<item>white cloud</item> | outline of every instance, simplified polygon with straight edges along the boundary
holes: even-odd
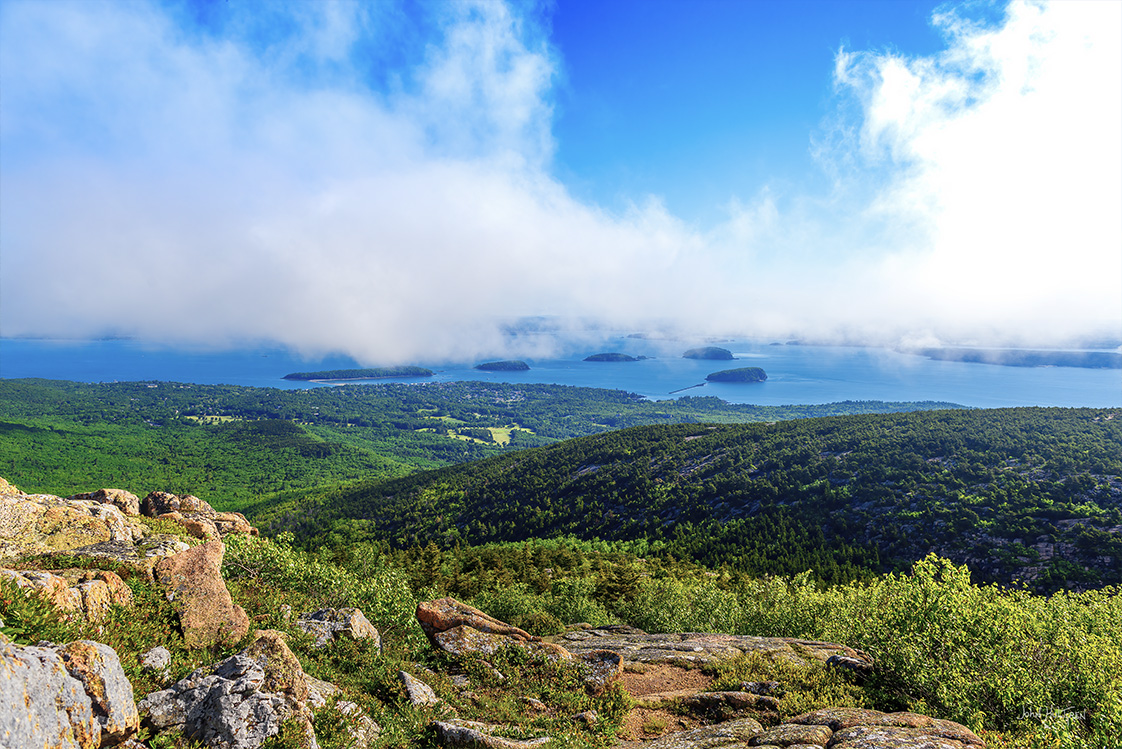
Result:
[[[436,3],[436,35],[421,42],[415,63],[374,86],[364,66],[372,46],[387,39],[399,9],[388,4],[305,3],[269,7],[292,16],[282,37],[261,39],[270,19],[237,14],[215,29],[189,31],[161,5],[61,1],[0,4],[1,127],[0,310],[4,333],[96,334],[108,329],[157,339],[226,342],[269,337],[308,351],[344,350],[372,363],[438,357],[465,358],[502,349],[501,322],[516,315],[555,314],[606,319],[628,326],[659,318],[696,330],[735,329],[769,335],[846,331],[966,336],[992,329],[1006,335],[1060,321],[1056,334],[1118,324],[1120,204],[1118,4],[1014,5],[1000,29],[974,28],[947,15],[948,51],[930,59],[853,52],[838,55],[837,80],[858,98],[864,116],[830,156],[849,167],[830,196],[782,195],[763,188],[753,199],[731,201],[728,222],[703,231],[684,225],[655,198],[643,196],[622,216],[576,201],[552,175],[551,89],[557,63],[540,27],[499,2]]]
[[[947,52],[932,58],[908,59],[893,55],[839,55],[838,80],[861,96],[866,115],[860,135],[866,158],[890,160],[895,170],[869,210],[923,228],[923,235],[885,258],[875,278],[880,285],[900,290],[887,298],[914,315],[940,321],[950,334],[974,327],[1021,331],[1031,327],[1039,337],[1113,324],[1116,333],[1122,322],[1122,149],[1122,4],[1066,2],[1047,4],[1012,2],[1003,25],[992,29],[970,24],[951,14],[936,18],[951,40]]]

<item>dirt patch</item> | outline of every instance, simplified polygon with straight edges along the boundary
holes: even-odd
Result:
[[[690,689],[701,691],[707,689],[714,679],[698,669],[687,669],[671,665],[662,664],[645,669],[642,673],[636,673],[625,670],[621,680],[624,687],[633,697]]]
[[[693,717],[686,715],[681,715],[662,709],[635,708],[628,715],[621,727],[618,735],[621,740],[651,740],[663,735],[680,732],[698,727],[704,723]]]
[[[705,691],[714,679],[698,669],[688,669],[666,664],[645,665],[640,672],[625,669],[620,682],[634,698],[669,692]],[[702,725],[702,721],[688,715],[681,715],[660,707],[638,707],[631,710],[620,729],[619,738],[626,740],[653,739],[665,734],[688,730]]]

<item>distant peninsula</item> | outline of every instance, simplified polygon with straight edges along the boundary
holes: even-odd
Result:
[[[732,360],[735,358],[729,350],[717,347],[702,347],[688,350],[683,354],[683,358],[709,360]]]
[[[1001,349],[934,348],[917,351],[922,355],[934,360],[989,364],[1006,366],[1027,367],[1051,366],[1096,369],[1122,369],[1122,354],[1114,352],[1090,351],[1064,351]]]
[[[767,379],[767,375],[764,370],[758,367],[747,367],[720,371],[709,374],[706,378],[707,381],[715,382],[738,383],[751,383],[762,382]]]
[[[339,380],[356,380],[405,377],[430,377],[434,374],[431,370],[415,366],[396,366],[390,367],[343,369],[292,373],[285,375],[282,379],[300,381]]]
[[[615,352],[600,353],[589,356],[583,360],[587,362],[632,362],[649,359],[645,356],[640,356],[634,357],[626,354]]]
[[[476,365],[473,369],[487,371],[525,371],[531,369],[524,361],[516,360],[499,361],[487,362]]]

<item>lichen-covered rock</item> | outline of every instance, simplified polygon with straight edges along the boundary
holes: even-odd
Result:
[[[133,602],[131,590],[117,574],[108,571],[75,569],[43,571],[39,570],[14,570],[0,569],[0,579],[7,579],[26,592],[37,595],[62,611],[79,613],[87,620],[93,622],[103,621],[113,605],[129,607]]]
[[[520,647],[530,652],[539,654],[554,660],[571,660],[571,654],[562,647],[554,644],[531,640],[524,640],[516,637],[477,630],[470,626],[460,625],[451,629],[434,633],[431,638],[434,645],[449,654],[461,657],[469,654],[492,655],[505,647]]]
[[[774,711],[778,709],[779,701],[773,697],[757,695],[749,692],[729,691],[699,692],[682,698],[677,702],[698,711],[712,711],[725,712],[734,714],[745,711]]]
[[[93,714],[101,728],[101,745],[115,745],[132,736],[139,729],[139,717],[131,684],[122,669],[116,652],[107,645],[83,639],[55,648],[70,675],[81,682],[90,700]]]
[[[144,499],[142,505],[143,512],[146,516],[154,517],[173,512],[180,512],[184,513],[197,512],[215,513],[214,509],[206,502],[192,495],[177,495],[160,491],[155,491],[149,493]]]
[[[19,495],[24,493],[15,486],[9,483],[7,479],[0,477],[0,496]]]
[[[720,662],[748,653],[757,653],[773,658],[781,658],[794,663],[807,665],[812,662],[826,663],[830,657],[840,654],[872,665],[872,659],[859,651],[839,644],[793,638],[779,638],[703,633],[649,634],[626,634],[605,629],[571,631],[546,640],[562,645],[573,654],[595,650],[609,650],[619,654],[625,665],[629,663],[668,664],[686,667],[700,667]]]
[[[607,650],[584,651],[574,659],[581,666],[585,673],[584,680],[586,685],[595,693],[601,693],[620,678],[622,671],[622,660],[618,653]]]
[[[248,632],[249,624],[245,611],[233,602],[221,574],[221,564],[225,548],[220,540],[216,539],[161,560],[155,567],[155,576],[164,588],[167,598],[174,602],[178,611],[186,645],[193,648],[209,646],[218,643],[231,644],[241,639]]]
[[[967,749],[985,746],[984,742],[963,727],[961,731],[951,730],[944,730],[934,727],[921,728],[913,727],[881,726],[856,726],[835,732],[830,744],[831,749]]]
[[[548,744],[552,740],[548,737],[528,739],[511,739],[494,734],[503,731],[503,726],[490,725],[473,721],[456,720],[454,721],[434,721],[432,725],[440,742],[444,747],[467,749],[528,749]]]
[[[156,519],[175,522],[182,526],[186,532],[195,537],[205,539],[217,538],[221,537],[215,524],[205,517],[195,517],[189,518],[178,512],[175,511],[159,515]]]
[[[296,623],[299,628],[314,636],[316,648],[323,647],[335,640],[343,637],[356,640],[372,640],[375,647],[381,649],[381,642],[379,632],[369,621],[359,608],[322,609],[301,614]]]
[[[735,720],[667,735],[649,742],[625,742],[622,746],[641,746],[646,749],[745,749],[753,738],[763,733],[763,728],[759,722],[751,718],[742,718]]]
[[[480,632],[505,636],[513,639],[527,642],[539,639],[520,629],[505,623],[475,608],[462,603],[453,598],[448,597],[440,599],[419,603],[416,610],[416,617],[426,635],[432,640],[437,633],[446,631],[462,626],[466,626]]]
[[[89,500],[114,505],[127,515],[140,515],[140,500],[136,495],[123,489],[103,488],[91,492],[70,496],[68,500]]]
[[[317,747],[308,704],[310,693],[306,675],[278,632],[260,631],[251,647],[212,666],[199,669],[167,689],[150,694],[139,704],[140,710],[147,713],[146,722],[158,730],[179,729],[188,738],[202,742],[215,749],[255,749],[269,737],[277,735],[286,720],[294,719],[304,732],[306,740],[311,747]]]
[[[770,729],[752,739],[750,743],[755,746],[768,745],[773,745],[785,747],[793,745],[812,745],[824,748],[833,736],[833,731],[825,726],[811,725],[785,724]]]
[[[257,536],[259,531],[251,525],[240,512],[217,512],[206,502],[192,495],[177,495],[165,492],[152,492],[143,499],[142,508],[143,514],[150,517],[175,522],[183,526],[186,531],[197,538],[221,538],[231,533],[243,534]]]
[[[128,520],[118,507],[91,500],[67,500],[52,495],[0,494],[0,558],[12,558],[69,551],[95,544],[107,542],[131,544],[135,539],[147,534],[147,528]]]
[[[52,649],[44,647],[27,647],[0,641],[0,706],[0,744],[11,747],[46,747],[94,749],[100,746],[101,727],[93,712],[91,701],[80,681],[69,674],[61,657]]]
[[[412,705],[416,707],[436,706],[442,702],[430,686],[405,671],[399,671],[398,677],[405,688],[407,697]]]
[[[171,662],[171,654],[169,650],[162,646],[158,646],[147,651],[141,655],[141,665],[146,671],[157,674],[162,678],[167,677]]]

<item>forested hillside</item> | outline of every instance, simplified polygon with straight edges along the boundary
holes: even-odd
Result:
[[[932,552],[969,565],[978,580],[1020,583],[1045,591],[1064,586],[1091,587],[1122,581],[1122,414],[1116,410],[1024,408],[836,417],[750,425],[666,425],[628,429],[393,480],[332,491],[290,507],[259,514],[259,522],[309,535],[331,530],[336,541],[383,540],[405,548],[434,540],[443,546],[571,535],[586,539],[647,540],[680,557],[757,573],[791,574],[811,569],[832,582],[906,566]]]
[[[389,478],[625,426],[685,422],[745,422],[841,413],[860,413],[938,407],[952,404],[867,402],[778,407],[731,405],[712,397],[653,402],[626,392],[562,386],[455,383],[353,385],[294,390],[156,382],[92,384],[28,379],[0,381],[0,475],[17,475],[28,489],[65,495],[103,486],[158,486],[164,490],[210,497],[215,506],[236,511],[280,492],[300,491],[352,481]]]

